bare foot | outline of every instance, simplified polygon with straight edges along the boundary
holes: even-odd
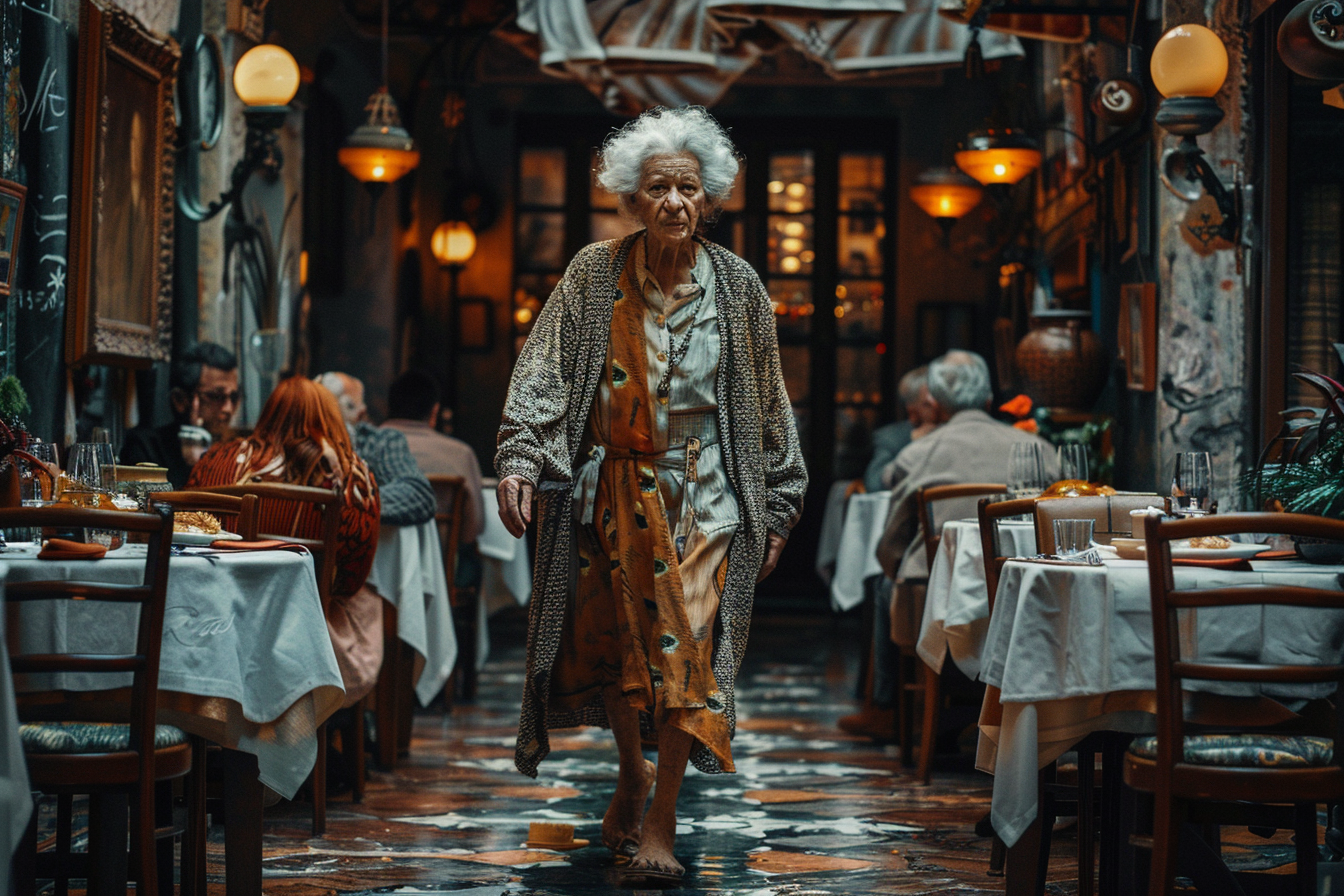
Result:
[[[656,799],[654,805],[645,817],[639,850],[628,866],[631,871],[641,870],[676,875],[684,875],[684,867],[678,862],[673,854],[676,828],[675,808],[666,813],[654,811],[659,807]]]
[[[641,828],[645,805],[656,776],[656,767],[652,761],[643,760],[639,770],[643,773],[638,779],[628,780],[625,774],[619,775],[616,790],[604,816],[601,835],[603,844],[618,856],[633,857],[639,849],[641,837]]]

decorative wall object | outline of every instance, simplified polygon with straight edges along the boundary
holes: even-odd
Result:
[[[1105,382],[1106,366],[1103,348],[1097,336],[1083,327],[1091,312],[1058,309],[1044,309],[1031,313],[1032,328],[1017,346],[1015,358],[1021,387],[1039,407],[1089,411]]]
[[[1126,387],[1132,391],[1152,392],[1156,387],[1157,351],[1156,326],[1156,283],[1140,283],[1122,285],[1118,327],[1117,355],[1124,362]]]
[[[26,186],[7,180],[0,180],[0,295],[8,296],[11,292],[17,258],[18,243],[25,202]]]
[[[130,14],[95,0],[84,0],[81,13],[71,204],[70,253],[72,299],[66,315],[66,362],[135,364],[169,359],[171,346],[174,110],[172,88],[180,53],[174,40],[147,32]]]

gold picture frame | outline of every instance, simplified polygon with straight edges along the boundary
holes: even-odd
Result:
[[[0,179],[0,296],[9,296],[13,282],[26,195],[26,186],[12,181]]]
[[[80,36],[75,110],[70,246],[70,300],[67,308],[66,358],[69,365],[95,363],[140,366],[170,358],[174,200],[174,135],[173,86],[181,51],[171,38],[148,31],[130,14],[101,0],[83,0],[80,12]]]

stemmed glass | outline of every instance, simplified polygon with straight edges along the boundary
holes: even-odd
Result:
[[[1213,499],[1211,460],[1209,452],[1182,452],[1177,455],[1175,469],[1171,486],[1172,512],[1179,516],[1201,516],[1211,512]]]
[[[23,461],[23,477],[20,482],[22,507],[38,507],[47,506],[54,502],[53,480],[36,469],[32,461]],[[55,476],[56,458],[55,445],[37,440],[30,444],[25,450],[36,459],[50,476]],[[34,545],[40,548],[42,540],[42,529],[33,527],[28,533]]]
[[[1088,449],[1084,444],[1067,443],[1059,446],[1058,455],[1061,476],[1061,480],[1074,480],[1089,481]]]
[[[1045,463],[1046,461],[1042,446],[1034,442],[1017,442],[1010,446],[1008,485],[1012,498],[1038,497],[1048,485]]]
[[[98,507],[102,502],[100,495],[110,495],[115,487],[115,472],[110,443],[76,443],[71,449],[67,473],[67,491],[89,495],[87,499],[72,501],[87,506]]]

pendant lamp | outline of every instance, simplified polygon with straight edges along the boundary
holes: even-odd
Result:
[[[1007,128],[972,132],[954,157],[958,167],[982,184],[1015,184],[1036,170],[1041,165],[1042,155],[1037,142],[1019,130]]]
[[[402,127],[397,106],[388,90],[388,2],[382,1],[381,60],[382,85],[371,96],[364,109],[369,113],[367,120],[350,135],[338,153],[338,162],[361,182],[388,183],[395,181],[418,166],[420,156],[409,133]]]
[[[909,192],[910,197],[922,210],[935,219],[947,235],[955,222],[974,208],[982,199],[983,191],[979,183],[960,171],[952,168],[936,168],[925,172],[917,177]]]

